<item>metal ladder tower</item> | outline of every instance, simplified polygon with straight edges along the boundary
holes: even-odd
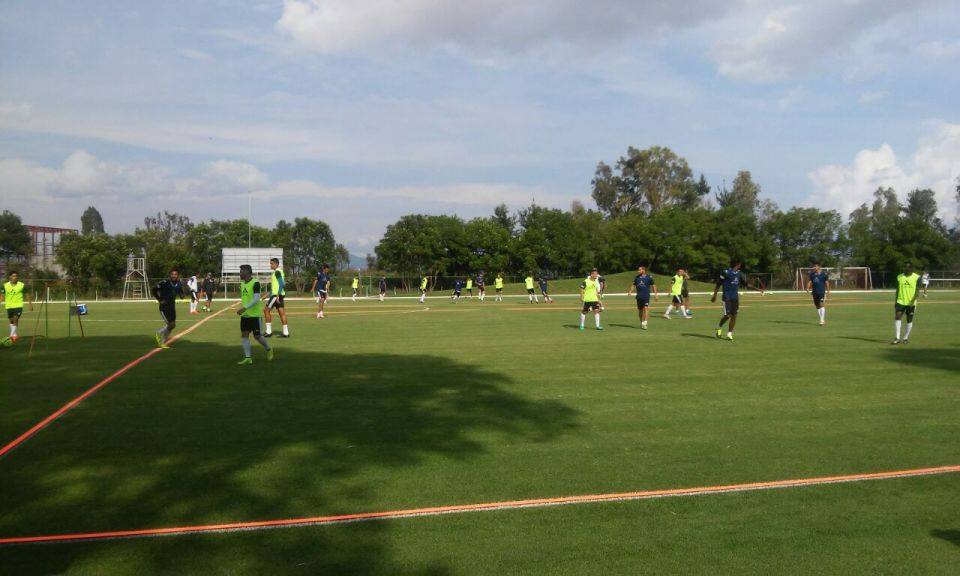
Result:
[[[124,286],[122,300],[140,300],[147,299],[149,295],[148,280],[146,275],[145,262],[145,254],[139,257],[130,252],[127,258],[127,269],[124,282]]]

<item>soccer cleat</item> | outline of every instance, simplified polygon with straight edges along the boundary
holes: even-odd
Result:
[[[12,342],[15,343],[18,341],[19,337],[18,335],[14,335],[9,337]]]
[[[902,341],[898,338],[895,338],[891,343],[891,345],[896,345],[901,344]]]
[[[648,329],[647,325],[643,325],[642,323],[641,328],[642,330],[646,330]]]
[[[901,344],[906,345],[910,342],[909,341],[907,338],[904,338],[901,342]]]
[[[672,319],[670,315],[666,314],[662,314],[664,315],[662,316],[664,319],[668,319],[668,320]]]
[[[580,327],[579,325],[579,330],[583,331],[584,329],[585,331],[585,327],[582,324]]]
[[[281,334],[281,338],[290,338],[290,334]]]
[[[821,320],[819,323],[820,326],[824,326],[825,325],[825,321]]]
[[[264,334],[265,339],[266,338],[270,338],[273,337],[273,334],[271,333],[268,333]]]
[[[597,326],[596,329],[596,330],[601,331],[605,329],[601,326]]]
[[[237,361],[237,365],[252,365],[253,363],[252,358],[248,357],[245,357],[245,358],[238,362]]]
[[[716,331],[716,337],[718,338],[722,338],[722,329],[720,328],[719,327]]]
[[[734,337],[732,333],[728,333],[728,334],[726,337],[727,340],[732,341],[734,340]]]
[[[164,343],[159,333],[155,333],[155,338],[156,344],[158,348],[164,348]]]
[[[274,351],[275,350],[271,349],[267,351],[267,355],[266,356],[268,361],[272,361],[274,358]]]

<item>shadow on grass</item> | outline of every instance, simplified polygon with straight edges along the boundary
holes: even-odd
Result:
[[[924,348],[919,346],[915,340],[911,339],[911,343],[906,345],[890,346],[885,352],[888,360],[917,367],[939,369],[955,374],[960,374],[960,355],[955,348]]]
[[[517,391],[509,375],[428,355],[340,354],[299,350],[279,345],[275,362],[267,363],[257,348],[254,366],[236,367],[240,347],[186,341],[162,353],[110,385],[0,462],[4,488],[0,493],[0,536],[129,529],[310,516],[442,504],[464,497],[457,487],[468,482],[487,488],[499,472],[476,476],[477,468],[460,465],[502,444],[545,442],[577,428],[577,411],[557,401],[531,399]],[[98,574],[124,565],[130,573],[254,573],[447,574],[449,569],[426,558],[413,565],[396,560],[390,547],[388,521],[348,527],[317,527],[253,533],[196,535],[112,542],[0,547],[0,564],[14,573],[59,573],[77,570]],[[97,338],[103,350],[111,350],[118,338]]]
[[[873,338],[869,338],[853,336],[837,336],[837,338],[849,340],[861,341],[866,342],[873,343],[886,344],[890,342],[888,340]]]
[[[789,324],[811,326],[815,326],[819,323],[815,322],[800,321],[790,320],[768,320],[769,323],[782,324]]]
[[[710,335],[698,333],[681,333],[681,336],[686,337],[700,338],[713,340],[717,339],[715,335]]]
[[[640,329],[640,327],[636,325],[623,324],[615,323],[611,323],[606,325],[609,327],[625,328],[630,329]]]
[[[949,530],[935,529],[930,532],[932,536],[946,541],[957,546],[960,546],[960,530],[953,529]]]

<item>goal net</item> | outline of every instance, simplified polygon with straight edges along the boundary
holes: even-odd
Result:
[[[849,290],[853,289],[868,290],[872,289],[872,281],[869,267],[844,267],[840,268],[824,267],[820,269],[824,271],[828,274],[828,281],[832,289],[844,289]],[[810,274],[813,270],[813,267],[803,267],[797,269],[794,285],[794,290],[805,290],[808,282]]]

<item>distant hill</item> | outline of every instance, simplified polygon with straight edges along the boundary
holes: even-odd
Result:
[[[350,253],[349,256],[349,264],[350,268],[355,269],[366,269],[366,256],[360,256]]]

